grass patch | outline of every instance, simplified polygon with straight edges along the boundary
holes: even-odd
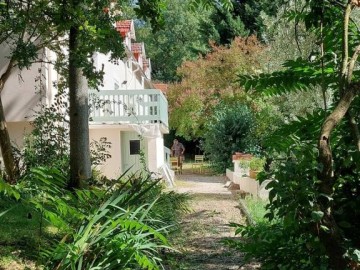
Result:
[[[183,165],[183,174],[191,174],[210,175],[215,175],[217,174],[212,168],[211,164],[205,161],[202,167],[201,172],[200,174],[199,167],[197,167],[194,169],[192,165],[194,162],[194,160],[190,160],[189,158],[189,160],[184,162]]]
[[[0,213],[10,208],[12,209],[9,211],[0,218],[0,269],[35,269],[35,263],[39,257],[40,247],[45,248],[46,242],[55,235],[50,232],[55,230],[43,219],[43,232],[40,232],[41,217],[39,213],[31,208],[18,203],[0,200]],[[29,267],[30,263],[34,267]]]
[[[267,212],[266,208],[265,208],[268,202],[263,200],[252,198],[254,197],[248,196],[243,200],[243,201],[247,208],[252,218],[256,223],[267,222],[268,220],[264,218],[264,216]]]

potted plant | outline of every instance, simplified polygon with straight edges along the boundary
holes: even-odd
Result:
[[[250,169],[249,174],[251,178],[256,179],[257,174],[263,170],[265,163],[265,159],[256,157],[255,157],[250,161],[249,166]]]

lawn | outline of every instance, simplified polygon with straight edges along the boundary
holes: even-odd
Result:
[[[49,241],[49,237],[53,237],[55,235],[50,232],[55,230],[51,227],[45,221],[40,218],[40,214],[32,209],[21,204],[2,200],[0,198],[0,213],[8,209],[11,209],[0,218],[0,269],[42,269],[36,266],[36,259],[41,251],[39,247],[42,246],[42,248],[46,247],[46,242]]]
[[[192,164],[194,163],[194,160],[188,159],[183,163],[183,174],[198,174],[209,175],[213,175],[215,174],[211,167],[211,164],[207,162],[204,162],[203,167],[202,165],[201,174],[198,167],[193,168]]]

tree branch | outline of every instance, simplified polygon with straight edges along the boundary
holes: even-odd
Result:
[[[322,185],[323,187],[328,186],[321,191],[327,194],[332,194],[333,179],[332,156],[332,152],[330,146],[330,135],[336,125],[340,123],[340,122],[348,111],[352,101],[358,92],[357,89],[360,88],[360,82],[350,85],[343,94],[339,102],[333,111],[326,119],[321,129],[321,131],[318,145],[319,149],[319,160],[323,167],[320,173],[320,178],[324,185]]]
[[[297,46],[297,48],[300,54],[301,57],[302,55],[302,51],[300,45],[300,43],[298,37],[299,36],[298,33],[298,29],[299,21],[298,17],[295,17],[294,26],[295,41]],[[297,1],[295,1],[295,12],[297,12]],[[305,5],[300,12],[301,14],[304,11]]]
[[[325,82],[325,73],[324,54],[325,56],[324,49],[324,35],[323,31],[324,15],[324,11],[322,8],[322,12],[320,26],[320,37],[321,41],[320,45],[321,57],[321,87],[323,99],[325,113],[327,110],[327,105],[326,94],[327,88]]]
[[[347,74],[347,78],[346,80],[348,84],[350,84],[352,79],[352,75],[354,70],[355,64],[360,53],[360,45],[358,45],[355,50],[353,55],[350,61],[349,61]]]
[[[360,133],[358,125],[356,120],[354,116],[350,110],[346,114],[348,121],[349,126],[352,133],[354,142],[356,147],[359,152],[360,150]],[[354,70],[355,64],[357,60],[360,53],[360,45],[358,45],[355,50],[353,55],[349,63],[347,74],[347,84],[350,84],[352,79],[352,75]]]
[[[10,59],[10,62],[9,62],[5,71],[1,76],[0,79],[0,95],[1,93],[4,88],[6,80],[8,79],[11,74],[11,71],[12,69],[15,65],[15,61],[12,59]]]
[[[340,85],[339,83],[340,89],[340,96],[344,89],[344,88],[347,82],[346,79],[347,70],[348,66],[349,51],[348,44],[348,28],[350,16],[352,9],[352,5],[351,0],[349,0],[347,5],[346,6],[344,16],[343,30],[342,49],[342,64],[340,76]]]
[[[329,2],[334,5],[336,5],[342,8],[343,8],[347,7],[340,1],[336,0],[330,0]]]

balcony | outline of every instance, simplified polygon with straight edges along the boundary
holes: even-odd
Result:
[[[146,89],[142,90],[103,90],[99,91],[91,90],[89,98],[90,110],[90,124],[146,124],[157,123],[162,124],[164,128],[168,129],[168,104],[165,97],[161,91],[154,89]]]

